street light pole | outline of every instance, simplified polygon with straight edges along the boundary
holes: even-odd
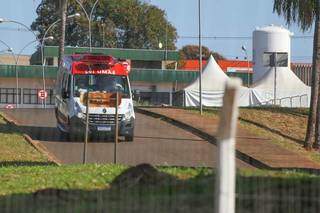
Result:
[[[14,63],[16,63],[16,55],[14,53],[13,49],[5,42],[1,40],[0,39],[0,43],[7,47],[7,52],[10,52],[14,60]]]
[[[36,40],[32,41],[34,42],[29,43],[24,47],[21,49],[23,50],[29,45],[32,43],[37,41],[41,46],[41,43],[38,38],[34,31],[32,31],[29,27],[22,23],[18,21],[2,18],[0,18],[0,23],[6,23],[4,22],[10,23],[14,23],[20,25],[26,29],[34,35]],[[17,101],[16,106],[18,109],[18,95],[19,97],[18,90],[18,74],[16,69],[18,62],[19,57],[20,53],[16,58],[15,63],[16,61],[15,65],[16,79],[16,86],[17,84],[16,93],[16,99]]]
[[[89,49],[91,53],[92,51],[92,41],[91,30],[91,26],[92,16],[95,8],[99,0],[96,0],[90,12],[90,14],[88,14],[82,3],[78,0],[75,0],[80,6],[85,14],[87,19],[88,19],[89,29]]]
[[[16,96],[16,108],[18,108],[18,79],[16,65],[17,67],[17,58],[15,54],[14,53],[12,48],[10,48],[10,46],[3,41],[1,39],[0,42],[1,43],[7,47],[9,51],[10,50],[12,50],[8,52],[12,52],[11,53],[15,63],[15,67],[16,81],[16,94],[15,92]]]
[[[203,114],[202,99],[202,49],[201,32],[201,0],[198,0],[199,20],[199,88],[200,108],[200,112],[201,116]]]
[[[42,69],[42,74],[43,86],[43,90],[46,91],[45,73],[45,67],[44,52],[44,43],[46,39],[45,40],[45,36],[42,38],[41,47],[41,53]],[[44,108],[46,108],[46,99],[43,100]],[[48,39],[53,40],[53,37],[51,36],[49,37],[48,38]],[[46,31],[45,35],[47,34],[47,33]]]
[[[18,21],[13,20],[4,18],[0,18],[0,23],[4,23],[6,22],[10,23],[14,23],[22,26],[34,35],[37,40],[37,36],[35,32],[31,30],[28,26]]]
[[[18,66],[20,56],[25,49],[30,45],[33,43],[38,42],[40,41],[37,39],[35,40],[34,40],[26,44],[19,52],[16,58],[15,65],[16,81],[16,106],[18,109],[19,97],[19,92],[18,94],[19,86],[19,76],[17,68],[17,64]],[[44,40],[51,39],[51,37],[47,37],[49,38],[44,38]]]
[[[19,106],[19,73],[18,75],[17,64],[18,66],[20,56],[24,50],[25,49],[30,45],[33,43],[38,42],[38,40],[34,40],[30,42],[25,45],[19,52],[16,58],[15,66],[16,82],[16,108],[20,107]]]
[[[168,59],[168,25],[166,22],[166,28],[165,43],[165,61],[169,60]]]
[[[248,55],[246,47],[245,47],[243,44],[242,49],[245,54],[247,61],[247,86],[250,87],[250,75],[249,70],[250,68]]]
[[[273,61],[274,59],[274,70],[275,68],[274,77],[274,107],[276,104],[276,97],[277,93],[276,95],[277,81],[277,52],[272,53],[274,54],[273,58],[274,57]]]
[[[41,56],[42,70],[43,86],[43,90],[46,91],[45,76],[45,67],[44,50],[44,43],[46,39],[45,39],[48,33],[54,26],[60,22],[61,22],[61,19],[58,19],[49,26],[45,32],[42,38],[41,47]],[[69,18],[77,17],[80,17],[80,15],[79,13],[75,13],[75,14],[67,16],[67,20]],[[46,99],[44,99],[44,108],[46,108]],[[48,39],[53,39],[53,37],[48,37]]]

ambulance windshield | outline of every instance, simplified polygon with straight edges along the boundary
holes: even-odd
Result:
[[[126,76],[106,75],[74,75],[74,94],[75,98],[80,96],[80,92],[87,92],[87,91],[89,87],[89,91],[98,92],[106,92],[111,93],[118,92],[123,94],[123,97],[129,97],[130,95],[127,77]]]

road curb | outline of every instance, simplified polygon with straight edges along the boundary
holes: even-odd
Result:
[[[33,140],[29,135],[25,134],[23,130],[19,127],[20,123],[14,119],[11,118],[6,115],[2,112],[0,115],[9,125],[13,125],[14,126],[21,132],[24,139],[34,148],[39,152],[45,156],[46,156],[49,162],[59,166],[63,165],[61,164],[63,163],[59,160],[42,145],[38,142]]]
[[[178,120],[172,118],[159,113],[149,111],[149,110],[138,107],[136,107],[135,110],[140,113],[156,118],[160,118],[165,121],[174,125],[180,128],[182,128],[198,136],[212,144],[216,145],[217,141],[217,139],[213,136],[194,127]],[[246,154],[238,150],[236,150],[236,157],[241,160],[249,164],[250,165],[259,169],[264,169],[276,171],[291,171],[302,172],[312,174],[320,175],[320,169],[308,168],[289,168],[277,167],[279,168],[272,167]]]

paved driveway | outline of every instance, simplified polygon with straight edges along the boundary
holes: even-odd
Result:
[[[136,115],[135,137],[133,142],[127,142],[121,141],[118,145],[118,162],[123,164],[134,165],[141,163],[149,163],[154,165],[189,166],[196,167],[201,166],[210,167],[214,167],[216,163],[216,147],[193,134],[187,131],[161,120],[138,113]],[[26,133],[34,140],[40,141],[57,159],[64,163],[81,163],[83,154],[83,142],[79,141],[68,141],[60,135],[56,128],[56,122],[53,109],[15,109],[13,110],[4,110],[3,112],[12,119],[16,120]],[[114,147],[112,139],[108,141],[90,141],[88,147],[88,162],[93,163],[113,163],[113,151]],[[252,167],[242,161],[237,160],[237,167]]]

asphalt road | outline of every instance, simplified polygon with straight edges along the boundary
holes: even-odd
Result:
[[[149,163],[153,165],[187,166],[196,167],[200,166],[211,167],[215,167],[216,163],[216,146],[213,145],[191,133],[159,119],[136,113],[135,132],[135,137],[133,142],[127,142],[121,141],[118,145],[118,163],[129,165],[136,165],[142,163]],[[63,163],[69,164],[78,163],[82,163],[83,149],[83,142],[79,141],[69,141],[65,138],[61,136],[56,128],[56,122],[53,109],[15,109],[11,110],[2,110],[6,115],[17,121],[22,129],[34,140],[40,141],[47,149],[53,155]],[[114,158],[113,152],[114,146],[112,139],[105,141],[90,141],[88,145],[88,156],[87,158],[89,163],[112,163]],[[237,160],[237,167],[252,167],[240,160]]]

